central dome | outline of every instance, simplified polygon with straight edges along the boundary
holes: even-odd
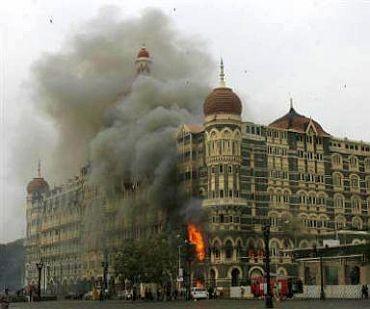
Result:
[[[40,177],[35,178],[27,184],[27,190],[28,194],[31,194],[36,191],[43,193],[49,190],[49,186],[47,182],[42,178]]]
[[[235,94],[231,88],[225,87],[218,87],[213,90],[207,97],[205,100],[203,108],[204,108],[204,112],[205,116],[213,114],[230,114],[241,115],[242,109],[242,104],[240,98]]]

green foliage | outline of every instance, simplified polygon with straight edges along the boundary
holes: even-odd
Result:
[[[294,240],[294,246],[295,248],[299,247],[297,242],[300,237],[304,234],[305,234],[306,230],[303,222],[301,218],[293,217],[288,220],[284,222],[283,223],[281,227],[282,231],[288,236]]]
[[[24,262],[24,257],[25,251],[23,244],[23,239],[22,239],[6,244],[0,244],[0,288],[8,287],[12,290],[16,290],[22,288],[22,276],[24,272],[23,268]]]
[[[162,284],[166,281],[172,280],[176,277],[178,256],[177,255],[177,244],[166,235],[159,235],[135,241],[127,241],[122,249],[116,255],[114,259],[114,266],[115,274],[120,276],[133,282],[153,282]]]

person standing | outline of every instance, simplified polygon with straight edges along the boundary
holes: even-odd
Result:
[[[364,299],[368,299],[368,288],[367,284],[364,284],[363,286],[362,284],[361,295],[362,293],[361,298]]]

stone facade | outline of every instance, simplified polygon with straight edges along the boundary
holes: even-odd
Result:
[[[208,214],[208,227],[205,231],[209,247],[208,272],[202,275],[205,279],[218,285],[237,285],[241,282],[263,274],[264,240],[262,234],[263,226],[268,222],[271,226],[270,249],[273,272],[280,275],[299,276],[297,267],[287,252],[294,247],[305,248],[322,245],[322,239],[335,238],[340,230],[367,231],[369,227],[370,180],[370,143],[337,138],[330,135],[315,121],[296,112],[292,102],[288,113],[269,125],[265,125],[241,121],[241,110],[230,107],[238,103],[238,98],[234,103],[235,94],[228,97],[226,91],[220,95],[220,88],[225,87],[223,72],[221,72],[221,86],[215,89],[206,100],[204,107],[205,114],[204,123],[199,125],[185,124],[179,128],[176,136],[179,156],[178,170],[187,194],[201,198],[203,208]],[[369,233],[358,235],[358,241],[367,241]],[[352,239],[342,240],[347,244]],[[218,106],[212,107],[210,101]]]
[[[340,238],[342,243],[362,242],[368,240],[368,233],[349,235],[346,239],[340,236],[343,231],[367,231],[369,227],[370,177],[370,144],[337,138],[330,135],[315,121],[298,114],[291,105],[289,113],[268,126],[245,121],[241,119],[242,103],[236,94],[224,84],[224,73],[221,71],[221,85],[206,98],[204,124],[183,124],[176,133],[179,176],[188,195],[201,199],[203,209],[208,213],[208,225],[204,229],[207,250],[206,259],[195,267],[192,277],[217,286],[237,286],[263,274],[264,241],[261,228],[267,223],[271,224],[270,248],[273,274],[299,276],[301,271],[289,253],[294,247],[310,248],[316,243],[319,247],[325,238]],[[26,210],[27,227],[26,248],[25,283],[36,283],[38,279],[36,263],[43,261],[42,280],[44,290],[66,291],[69,287],[93,281],[102,276],[102,264],[107,252],[117,251],[126,239],[135,239],[144,234],[155,233],[163,229],[164,218],[159,214],[156,224],[142,228],[124,226],[118,218],[121,202],[107,198],[108,193],[88,183],[89,169],[88,165],[81,169],[80,174],[61,186],[50,188],[40,174],[29,183]],[[136,62],[137,74],[150,74],[150,55],[142,48]],[[131,180],[122,184],[122,199],[132,200],[140,188],[139,184]],[[98,216],[99,211],[105,215]]]

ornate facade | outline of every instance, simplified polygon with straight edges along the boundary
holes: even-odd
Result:
[[[326,238],[337,238],[341,230],[353,231],[345,242],[364,242],[369,234],[357,231],[367,231],[369,227],[370,181],[370,143],[337,138],[328,133],[315,121],[296,112],[291,101],[290,109],[287,114],[268,125],[245,122],[241,120],[242,104],[238,96],[229,88],[225,86],[223,66],[221,61],[220,86],[214,89],[204,102],[204,123],[200,125],[184,125],[177,131],[177,144],[179,156],[178,167],[183,184],[188,194],[202,199],[203,209],[207,211],[209,220],[208,224],[209,270],[205,275],[210,281],[218,285],[238,285],[242,281],[263,275],[264,240],[262,233],[263,226],[268,222],[271,226],[270,251],[272,258],[273,272],[280,275],[298,275],[298,270],[288,253],[293,247],[311,248],[315,245],[322,246],[322,240]]]
[[[264,241],[262,235],[262,228],[268,221],[271,225],[270,247],[274,273],[282,275],[299,275],[298,270],[288,251],[294,248],[310,248],[315,244],[320,245],[323,238],[339,237],[343,243],[364,242],[369,234],[364,232],[369,229],[370,177],[370,144],[332,137],[314,120],[298,114],[291,103],[289,112],[269,125],[262,125],[244,121],[241,116],[243,104],[235,92],[225,85],[223,67],[221,63],[220,86],[214,89],[204,101],[204,123],[200,125],[184,124],[176,132],[179,176],[188,195],[201,199],[203,209],[208,213],[208,225],[204,229],[208,249],[205,260],[193,271],[193,278],[205,280],[219,286],[239,285],[243,281],[263,274]],[[132,227],[128,229],[116,218],[120,210],[120,201],[108,199],[105,191],[88,183],[89,169],[88,165],[81,169],[80,174],[60,187],[50,188],[40,174],[28,184],[26,215],[27,222],[25,283],[36,283],[38,279],[36,263],[43,261],[42,280],[44,289],[63,291],[94,278],[102,277],[102,264],[106,252],[117,250],[125,240],[138,238],[143,233],[149,234],[161,230],[163,222],[159,220],[155,225],[144,228]],[[150,58],[147,49],[141,48],[135,61],[137,74],[150,74]],[[140,186],[134,181],[122,182],[122,199],[133,199]],[[340,237],[345,230],[347,237]],[[96,216],[101,211],[105,216]]]

